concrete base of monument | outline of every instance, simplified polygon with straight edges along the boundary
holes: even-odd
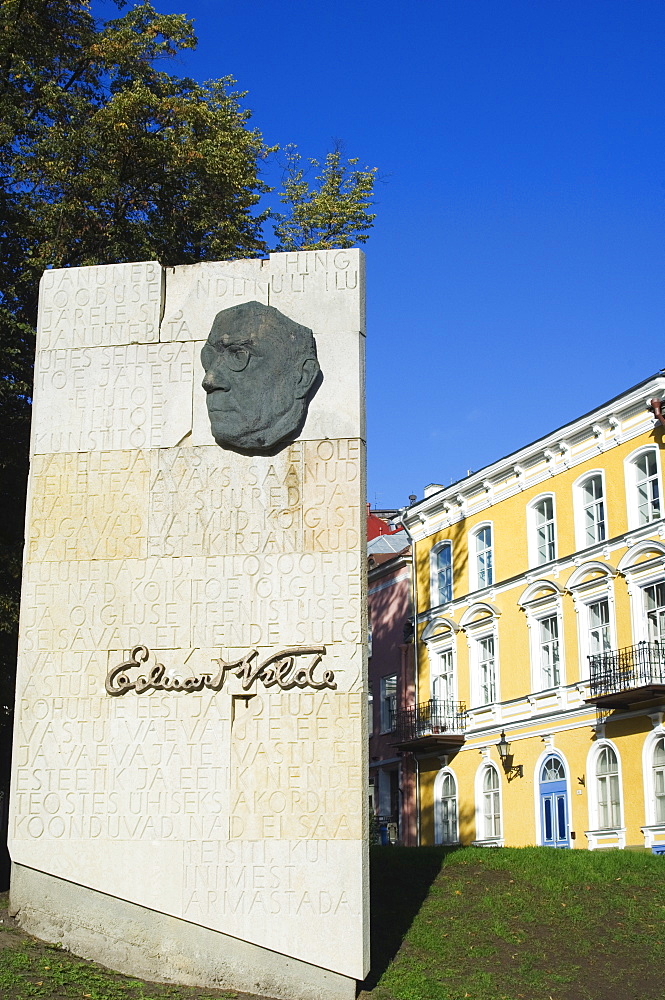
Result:
[[[283,1000],[356,1000],[356,980],[203,927],[17,864],[12,864],[10,908],[22,929],[43,940],[57,944],[79,956],[93,960],[117,971],[151,981],[245,991]]]

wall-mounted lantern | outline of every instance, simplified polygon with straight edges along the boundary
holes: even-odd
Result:
[[[511,745],[506,737],[505,730],[502,730],[499,741],[497,745],[498,752],[505,772],[509,781],[514,777],[523,778],[523,765],[513,765],[513,756],[511,753]]]

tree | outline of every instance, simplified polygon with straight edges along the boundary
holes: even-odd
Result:
[[[29,432],[29,417],[39,276],[44,269],[156,258],[166,265],[264,254],[268,248],[264,234],[270,213],[259,205],[268,188],[260,177],[261,161],[273,151],[249,125],[250,114],[229,77],[202,84],[164,72],[164,60],[196,45],[192,25],[184,15],[161,15],[147,2],[105,23],[95,22],[87,0],[0,0],[0,334],[1,340],[0,401],[3,435],[0,441],[0,466],[4,480],[0,525],[0,703],[8,718],[13,674]],[[373,217],[366,212],[371,200],[371,172],[354,171],[349,180],[338,150],[326,157],[319,187],[311,193],[296,166],[297,151],[288,149],[292,170],[281,197],[288,210],[277,218],[277,237],[284,248],[332,245],[366,239]]]
[[[368,239],[375,215],[367,210],[371,207],[376,168],[357,169],[358,158],[352,158],[345,162],[340,144],[336,144],[332,151],[327,153],[323,164],[312,158],[309,162],[314,169],[322,169],[315,179],[315,186],[310,188],[302,162],[302,158],[294,145],[287,146],[284,190],[280,197],[281,202],[289,206],[289,213],[272,213],[276,221],[275,230],[280,250],[317,250],[339,247],[345,248]]]

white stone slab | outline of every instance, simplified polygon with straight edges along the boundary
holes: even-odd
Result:
[[[224,692],[196,695],[153,693],[146,701],[103,698],[102,682],[108,654],[74,655],[68,652],[25,657],[32,671],[19,690],[13,785],[12,859],[19,863],[311,962],[358,977],[364,961],[362,935],[345,940],[344,928],[362,919],[366,888],[361,877],[366,830],[364,769],[356,751],[365,736],[364,691],[271,693],[240,698],[232,721],[231,702]],[[207,657],[203,650],[186,664],[197,671]],[[173,665],[177,652],[163,650],[159,657]],[[308,932],[314,920],[319,931],[315,943]],[[100,844],[104,852],[104,866],[99,864]]]
[[[286,1000],[356,1000],[356,980],[333,972],[200,926],[19,865],[14,865],[12,880],[12,914],[28,932],[84,957],[95,958],[107,966],[152,981],[189,984],[193,986],[218,988],[233,985],[235,989]]]
[[[74,268],[52,269],[45,272],[41,280],[37,342],[37,351],[133,344],[158,343],[162,300],[162,269],[157,261]]]
[[[334,335],[342,331],[365,333],[365,256],[357,249],[270,254],[270,269],[269,303],[296,321],[312,328],[316,337],[326,334]],[[322,306],[313,316],[310,303],[315,298]]]
[[[201,263],[165,269],[166,301],[160,336],[160,340],[205,340],[217,312],[244,302],[256,301],[273,306],[297,322],[312,328],[316,336],[344,331],[365,333],[365,258],[361,251],[353,249],[271,254],[268,260],[243,260]],[[310,305],[314,299],[321,304],[314,312]]]
[[[128,340],[118,312],[107,342],[99,343],[88,298],[115,291],[98,270],[46,277],[42,290],[42,310],[59,301],[68,315],[42,323],[37,363],[18,676],[10,840],[14,863],[200,929],[202,942],[214,931],[348,978],[364,978],[368,965],[365,552],[362,254],[332,251],[318,257],[275,255],[268,261],[225,262],[168,269],[159,342],[150,327],[156,313],[145,313],[142,343]],[[221,447],[212,439],[198,355],[219,309],[254,300],[267,304],[279,297],[284,314],[314,330],[323,376],[299,438],[270,455],[246,456]],[[150,264],[113,272],[127,283],[116,297],[151,307],[159,272]],[[109,671],[128,661],[126,693],[107,692]],[[141,671],[155,682],[140,694],[132,688]],[[212,678],[233,661],[239,664],[212,690]],[[188,677],[196,690],[178,689]]]
[[[218,262],[204,262],[165,269],[166,285],[165,311],[161,326],[160,339],[165,342],[174,341],[205,341],[210,331],[214,319],[219,311],[245,302],[256,301],[268,305],[269,262],[259,259]]]
[[[360,652],[364,632],[357,613],[362,597],[361,563],[355,552],[306,552],[294,554],[179,556],[137,558],[60,560],[44,558],[26,567],[21,632],[24,652],[48,655],[51,650],[70,649],[79,653],[111,649],[115,654],[143,642],[152,649],[212,649],[211,656],[223,654],[232,659],[250,646],[265,649],[272,643],[284,647],[293,644],[329,644],[328,656],[341,682],[351,668],[355,679],[362,664]],[[41,545],[36,552],[50,554]],[[352,680],[342,688],[352,689]]]
[[[36,356],[32,437],[34,453],[114,451],[170,447],[180,443],[192,430],[192,388],[198,363],[191,343],[165,344],[155,343],[63,350],[43,350]]]

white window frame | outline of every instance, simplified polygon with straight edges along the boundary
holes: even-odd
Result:
[[[452,653],[452,686],[451,701],[457,701],[457,686],[458,682],[456,634],[460,631],[460,626],[451,619],[442,617],[432,620],[422,633],[422,639],[427,649],[429,663],[430,685],[430,698],[435,698],[435,678],[441,676],[441,672],[437,668],[440,658],[447,653]]]
[[[609,652],[616,647],[613,640],[610,602],[607,596],[599,596],[597,600],[593,600],[586,603],[587,614],[586,631],[585,639],[590,655],[597,655]],[[603,618],[599,621],[594,621],[592,616],[599,607],[606,608],[607,620],[604,619],[605,611],[603,613]],[[597,643],[595,636],[602,636],[602,643]]]
[[[618,564],[618,571],[625,576],[631,604],[631,614],[633,645],[649,639],[644,591],[647,586],[665,582],[665,545],[655,540],[644,540],[631,547]],[[651,559],[643,559],[643,555],[651,555]]]
[[[489,706],[498,704],[501,700],[500,687],[500,657],[498,627],[499,610],[486,603],[479,603],[470,607],[461,620],[460,624],[465,629],[469,651],[470,681],[470,709],[483,709]],[[486,638],[492,638],[494,646],[494,678],[495,696],[494,700],[489,702],[481,701],[480,656],[480,643]],[[483,613],[481,619],[473,620],[479,613]]]
[[[548,565],[557,559],[558,555],[557,519],[556,496],[551,491],[540,494],[532,499],[527,506],[527,542],[529,563],[530,569]],[[554,553],[553,558],[542,561],[539,560],[537,532],[538,532],[537,515],[537,506],[545,500],[552,500],[552,514]]]
[[[453,544],[451,540],[445,539],[436,544],[432,549],[430,553],[430,607],[437,607],[449,604],[454,599],[453,554]],[[438,569],[438,557],[440,552],[445,548],[449,548],[450,552],[450,572],[451,578],[450,597],[448,601],[440,601]]]
[[[379,718],[379,730],[380,734],[385,734],[393,731],[390,718],[390,708],[384,709],[384,706],[389,705],[389,701],[391,696],[386,694],[386,681],[394,679],[395,683],[394,704],[394,712],[397,708],[397,673],[385,675],[380,678]]]
[[[437,773],[434,784],[434,835],[435,845],[459,845],[459,786],[454,772],[448,767],[444,767]],[[453,839],[445,840],[443,836],[443,805],[442,790],[447,777],[453,781],[454,790],[455,810]]]
[[[557,609],[552,609],[552,613],[544,613],[534,619],[534,634],[537,660],[536,665],[540,690],[546,690],[562,687],[562,671],[561,666],[563,643],[562,617]],[[557,660],[556,669],[559,676],[545,677],[544,656],[544,648],[547,643],[543,641],[543,629],[545,622],[555,621],[557,636],[549,642],[556,642]],[[552,672],[554,668],[552,664]]]
[[[657,842],[661,847],[665,842],[665,820],[658,822],[656,812],[655,791],[653,759],[657,743],[665,738],[665,728],[662,721],[647,736],[643,745],[642,759],[645,806],[645,824],[641,829],[644,836],[646,849],[651,849]]]
[[[377,815],[389,817],[393,815],[391,810],[392,798],[392,774],[397,774],[398,799],[397,800],[397,819],[399,825],[399,788],[401,775],[400,770],[400,765],[397,766],[379,767],[376,772],[377,776],[376,786],[377,800]]]
[[[531,691],[536,692],[558,689],[566,685],[565,650],[563,623],[563,595],[558,585],[549,580],[535,580],[520,598],[518,604],[524,610],[529,631],[529,640],[531,671]],[[556,616],[558,625],[559,657],[559,682],[555,685],[545,686],[542,671],[540,632],[543,620]],[[543,596],[542,591],[548,591]]]
[[[504,842],[503,830],[504,825],[501,775],[499,769],[491,759],[485,759],[477,770],[475,781],[475,805],[476,837],[473,843],[479,846],[503,846]],[[488,770],[492,770],[496,774],[498,782],[499,826],[499,833],[488,836],[485,824],[485,791],[484,784],[485,776]]]
[[[469,592],[491,589],[495,584],[496,579],[495,556],[495,539],[493,522],[485,521],[474,526],[468,536],[469,578]],[[477,544],[479,534],[489,528],[491,543],[489,549],[484,551],[490,551],[491,579],[489,583],[481,583],[479,578]]]
[[[628,521],[629,529],[645,528],[662,520],[664,507],[663,503],[662,478],[660,456],[660,449],[655,445],[645,445],[630,453],[624,461],[624,472]],[[660,502],[660,516],[643,522],[640,521],[637,488],[637,460],[647,452],[655,453],[657,478]]]
[[[595,742],[589,751],[586,768],[588,796],[588,812],[589,828],[585,833],[589,843],[589,850],[607,848],[625,848],[626,842],[626,829],[624,821],[624,807],[623,784],[621,755],[615,743],[603,736]],[[619,790],[619,822],[615,827],[600,828],[599,817],[598,784],[597,767],[598,759],[604,747],[608,747],[614,752],[617,763],[618,784]]]
[[[578,644],[580,679],[585,681],[589,676],[589,668],[588,657],[591,653],[589,637],[590,627],[590,606],[600,601],[607,600],[609,609],[610,649],[617,649],[615,602],[613,581],[617,571],[608,564],[590,560],[578,567],[568,580],[567,588],[573,595],[574,607],[577,614]],[[584,579],[594,572],[603,574],[591,579]]]
[[[652,635],[649,626],[649,616],[650,612],[647,608],[646,595],[646,591],[652,588],[663,588],[665,591],[665,581],[659,580],[653,583],[643,584],[641,587],[643,599],[643,613],[645,625],[646,636],[648,643],[658,643],[665,650],[665,635],[658,635],[655,639]],[[665,601],[657,606],[656,608],[665,610]],[[659,631],[663,630],[661,625]],[[665,618],[665,614],[661,617]]]
[[[592,547],[605,545],[610,536],[608,521],[608,508],[604,469],[593,469],[587,471],[573,483],[573,508],[574,514],[576,549],[581,550]],[[600,477],[601,482],[605,535],[604,539],[591,542],[587,541],[586,537],[584,489],[589,480]]]
[[[457,701],[457,660],[454,640],[448,640],[445,644],[432,647],[430,653],[430,698],[435,699],[441,698],[437,691],[437,679],[445,676],[444,672],[441,668],[443,657],[450,657],[450,669],[446,672],[450,678],[448,689],[448,697],[442,700],[451,704]]]
[[[498,700],[497,695],[497,647],[496,638],[493,632],[488,633],[474,637],[474,646],[476,701],[479,707],[496,704]]]

